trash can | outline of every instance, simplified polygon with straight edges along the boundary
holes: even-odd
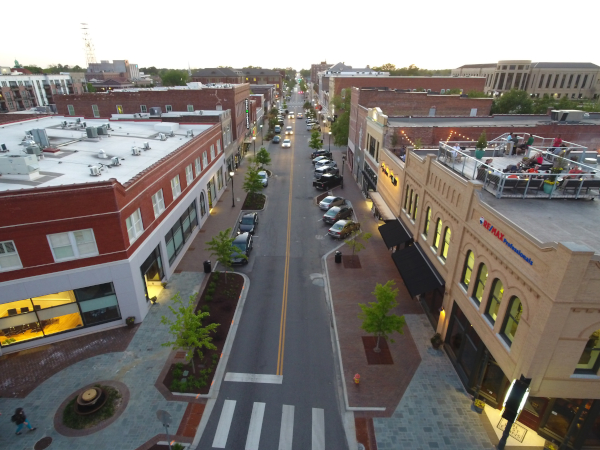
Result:
[[[207,260],[203,262],[204,267],[204,273],[211,273],[211,264],[210,260]]]
[[[335,254],[335,263],[341,263],[342,261],[342,253],[340,251],[336,251]]]

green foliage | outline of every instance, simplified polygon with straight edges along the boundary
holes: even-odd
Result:
[[[204,298],[206,302],[210,303],[211,301],[212,303],[213,297],[212,295],[207,293]]]
[[[172,340],[161,345],[176,348],[190,349],[186,355],[186,362],[190,364],[196,352],[202,359],[202,348],[215,350],[216,346],[212,342],[212,338],[209,334],[214,333],[219,324],[209,324],[203,327],[202,320],[210,314],[206,312],[194,313],[194,295],[190,296],[187,306],[182,300],[178,292],[172,299],[173,305],[169,305],[169,309],[174,316],[174,319],[164,316],[161,317],[161,324],[169,326],[169,332],[172,336]],[[191,365],[194,371],[195,366]]]
[[[416,138],[414,142],[414,149],[421,149],[423,147],[422,140],[421,138]]]
[[[349,110],[345,110],[342,114],[338,115],[336,121],[331,123],[331,131],[334,138],[334,145],[339,146],[347,146],[349,134],[349,128],[350,114]]]
[[[511,91],[505,93],[499,98],[495,100],[492,106],[492,114],[533,114],[533,103],[526,91],[516,89],[512,89]]]
[[[205,250],[209,252],[211,257],[214,256],[218,259],[219,263],[225,267],[226,271],[231,270],[232,264],[232,253],[237,249],[233,245],[234,238],[230,237],[232,228],[229,228],[220,232],[207,243]],[[208,294],[205,298],[209,301],[213,298],[212,297],[208,300]]]
[[[171,446],[171,450],[183,450],[186,448],[180,443],[175,443],[175,444]]]
[[[305,79],[307,79],[311,74],[311,70],[309,69],[301,69],[299,72],[301,76]]]
[[[256,163],[263,167],[267,165],[270,165],[271,163],[270,153],[263,147],[261,147],[261,148],[257,154],[255,159]]]
[[[470,98],[485,98],[490,97],[482,91],[472,90],[468,92],[467,95]]]
[[[31,65],[29,66],[23,66],[23,68],[28,70],[33,74],[41,74],[43,73],[43,69],[35,65]]]
[[[394,64],[388,63],[377,67],[372,67],[373,70],[380,71],[389,72],[391,76],[447,76],[451,75],[451,69],[439,69],[435,70],[421,69],[416,66],[417,65],[411,64],[410,66],[401,68],[396,68]]]
[[[162,86],[184,86],[188,81],[188,72],[185,70],[169,70],[161,75]]]
[[[91,84],[93,83],[87,83],[87,90],[89,93],[93,93],[96,92],[96,88]]]
[[[368,305],[362,304],[358,304],[362,311],[358,317],[363,321],[361,328],[365,331],[376,335],[378,339],[375,349],[376,352],[380,351],[379,346],[379,338],[383,336],[387,339],[391,333],[396,332],[403,335],[403,328],[405,324],[404,316],[399,316],[395,314],[390,314],[390,311],[398,305],[396,298],[399,289],[393,289],[395,282],[391,280],[384,285],[377,283],[375,289],[372,293],[376,298],[377,302],[369,302]],[[392,338],[390,342],[394,342]]]
[[[398,144],[399,139],[398,137],[396,128],[393,128],[393,130],[390,139],[390,143],[392,148],[396,147]]]
[[[352,255],[359,252],[365,248],[365,244],[372,236],[372,234],[367,232],[363,234],[360,229],[356,229],[356,230],[350,233],[345,241],[346,245],[348,245],[352,250]]]
[[[210,306],[206,304],[201,307],[201,308],[203,312],[210,312]]]
[[[318,150],[322,148],[321,135],[319,131],[316,130],[311,132],[311,138],[309,143],[309,147],[314,150]]]
[[[243,186],[243,190],[248,194],[257,194],[261,192],[264,188],[264,187],[260,178],[258,175],[259,170],[255,164],[251,164],[248,168],[245,176]]]
[[[310,109],[312,106],[310,102],[308,101],[306,101],[303,105],[303,109]]]
[[[446,92],[443,94],[446,95],[458,95],[462,93],[461,89],[455,88],[444,91]]]
[[[486,130],[484,129],[481,134],[476,144],[476,149],[483,150],[486,148],[487,148],[487,141]]]

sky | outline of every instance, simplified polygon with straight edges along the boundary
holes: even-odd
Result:
[[[32,0],[27,2],[27,29],[20,20],[4,20],[2,44],[0,48],[0,66],[13,66],[15,58],[20,64],[46,67],[51,64],[87,66],[82,38],[81,23],[87,23],[95,50],[96,60],[126,59],[140,67],[201,68],[218,66],[308,69],[311,63],[327,62],[332,63],[343,62],[354,67],[377,66],[389,62],[401,68],[412,64],[429,69],[455,68],[464,64],[493,63],[503,59],[566,62],[592,62],[600,65],[600,57],[594,43],[597,38],[596,26],[585,26],[576,30],[572,25],[600,11],[598,0],[582,0],[570,7],[553,2],[543,3],[530,0],[505,0],[501,2],[424,0],[411,2],[359,2],[355,0],[306,0],[299,2],[264,0],[254,1],[203,2],[182,0],[175,2],[133,2],[125,0],[117,4],[88,2],[78,3],[76,7],[49,7],[46,1]]]

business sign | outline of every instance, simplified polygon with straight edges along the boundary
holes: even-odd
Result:
[[[523,259],[523,260],[533,266],[533,261],[528,257],[522,253],[522,252],[506,239],[504,234],[498,229],[482,217],[480,217],[479,221],[482,226],[506,245]]]
[[[248,130],[250,127],[249,107],[249,101],[247,98],[245,101],[245,106],[246,124]]]

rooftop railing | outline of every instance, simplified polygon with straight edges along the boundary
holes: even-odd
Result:
[[[468,179],[482,181],[484,189],[499,198],[571,198],[575,199],[600,197],[600,179],[596,177],[597,171],[596,165],[584,164],[546,151],[542,152],[548,158],[552,157],[552,161],[545,157],[542,164],[533,163],[531,159],[524,161],[515,156],[500,156],[488,158],[483,161],[472,156],[466,148],[473,145],[473,141],[452,141],[450,142],[440,142],[437,155],[437,160],[455,172]],[[530,147],[529,152],[536,151]]]

